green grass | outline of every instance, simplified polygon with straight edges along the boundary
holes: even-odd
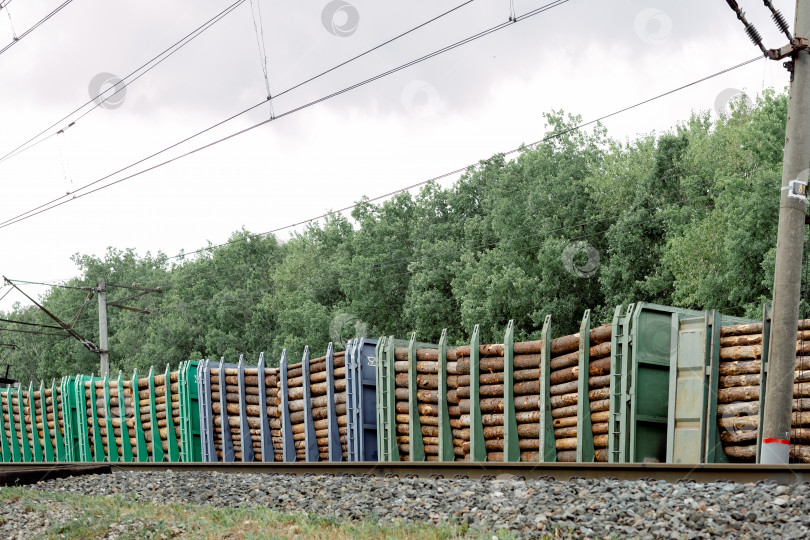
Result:
[[[163,505],[135,500],[121,496],[90,496],[34,491],[18,487],[0,488],[0,505],[15,503],[23,508],[23,512],[45,513],[48,509],[61,508],[69,509],[72,519],[62,523],[51,523],[49,528],[40,538],[96,538],[113,534],[122,539],[155,539],[172,538],[217,539],[222,538],[241,539],[293,538],[354,539],[359,538],[422,539],[491,538],[492,534],[484,535],[470,531],[463,525],[433,525],[425,523],[409,524],[379,525],[371,521],[351,522],[316,515],[286,514],[263,508],[218,508],[207,506],[180,504]],[[499,540],[506,537],[498,534]]]

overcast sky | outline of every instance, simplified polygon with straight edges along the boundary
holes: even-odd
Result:
[[[723,0],[572,0],[451,51],[260,127],[208,149],[0,230],[0,272],[15,280],[58,281],[78,275],[70,257],[74,252],[102,255],[107,246],[173,254],[225,241],[238,228],[261,233],[427,179],[542,138],[546,129],[542,113],[559,109],[593,119],[745,61],[759,54]],[[248,0],[183,48],[57,136],[76,116],[45,133],[52,136],[23,153],[0,162],[0,222],[75,190],[262,101],[267,93],[251,8],[260,9],[270,88],[274,95],[461,4],[463,0],[411,0],[407,2],[300,0]],[[89,100],[91,87],[107,89],[111,75],[121,79],[231,4],[234,0],[142,0],[138,2],[76,0],[0,55],[0,157]],[[518,17],[550,2],[541,0],[477,0],[410,35],[272,101],[273,111],[278,115],[509,20],[511,5]],[[603,122],[611,136],[624,140],[646,133],[667,131],[694,111],[713,110],[718,97],[744,91],[753,97],[765,88],[784,89],[789,80],[780,62],[762,60]],[[0,48],[25,31],[64,0],[15,0],[0,12]],[[135,172],[267,119],[271,111],[267,104],[127,172]],[[771,48],[785,44],[760,0],[738,0]],[[774,0],[793,26],[795,3],[789,0]],[[0,302],[1,310],[22,299],[15,291]]]

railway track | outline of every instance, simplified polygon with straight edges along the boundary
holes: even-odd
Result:
[[[179,463],[5,463],[0,466],[0,485],[8,486],[29,484],[51,479],[92,474],[107,474],[117,471],[158,472],[162,471],[271,474],[303,476],[308,475],[341,475],[412,478],[463,478],[484,480],[549,479],[564,481],[574,478],[598,479],[611,478],[630,481],[647,480],[675,483],[692,481],[701,483],[722,482],[753,483],[764,480],[786,485],[810,482],[810,465],[802,464],[789,466],[750,464],[703,464],[699,465],[620,463],[516,463],[410,462],[388,463],[355,462],[331,463],[327,462],[307,463]]]

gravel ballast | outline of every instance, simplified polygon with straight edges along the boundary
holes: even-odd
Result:
[[[106,475],[92,475],[41,482],[27,489],[90,495],[120,495],[158,503],[186,503],[219,506],[261,506],[284,512],[310,512],[346,520],[370,519],[385,523],[400,521],[467,524],[473,530],[487,532],[509,529],[516,537],[534,537],[553,533],[583,537],[643,537],[692,538],[713,536],[805,538],[810,532],[810,504],[807,485],[784,486],[768,482],[752,484],[723,483],[668,483],[664,481],[633,481],[572,479],[568,481],[502,479],[486,481],[455,479],[407,479],[372,477],[289,476],[250,474],[165,471],[161,472],[118,472]],[[15,518],[5,513],[6,520]]]

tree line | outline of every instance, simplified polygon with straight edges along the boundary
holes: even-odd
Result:
[[[446,327],[452,343],[464,343],[478,323],[484,342],[501,342],[507,320],[515,319],[517,340],[538,338],[545,315],[552,314],[555,335],[574,332],[585,309],[591,309],[598,321],[608,322],[617,304],[641,301],[698,309],[718,309],[730,315],[760,317],[762,303],[771,298],[787,102],[786,94],[766,91],[752,105],[737,100],[730,113],[714,120],[708,112],[698,112],[669,131],[623,141],[612,139],[601,124],[590,130],[575,129],[582,119],[556,111],[545,116],[548,137],[537,146],[522,149],[514,160],[498,154],[473,166],[451,187],[429,184],[415,194],[403,193],[377,205],[363,198],[348,217],[336,214],[285,239],[236,231],[226,245],[175,259],[111,246],[103,256],[75,254],[78,275],[66,284],[92,287],[100,276],[108,282],[163,288],[163,295],[151,294],[135,302],[151,315],[109,309],[109,342],[112,369],[128,371],[201,358],[237,359],[240,353],[252,362],[264,350],[272,366],[285,348],[290,359],[299,359],[305,345],[320,356],[329,341],[342,341],[361,332],[370,337],[392,334],[403,339],[415,331],[420,341],[435,342]],[[12,376],[24,381],[98,371],[98,359],[74,339],[2,332],[2,341],[18,345],[7,358]],[[97,303],[80,290],[53,288],[42,297],[43,305],[67,321],[85,304],[74,325],[79,333],[97,342]],[[16,305],[1,318],[50,324],[50,320],[35,307]],[[107,300],[132,294],[112,289]]]

